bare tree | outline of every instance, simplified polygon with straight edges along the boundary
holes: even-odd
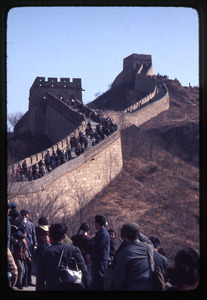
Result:
[[[7,118],[9,131],[13,131],[14,128],[17,123],[22,117],[25,114],[22,112],[17,112],[15,113],[11,113],[7,115]],[[10,126],[12,127],[9,127]]]
[[[80,220],[80,224],[84,223],[83,222],[83,213],[85,205],[89,202],[90,198],[90,196],[89,189],[88,189],[82,185],[75,179],[74,178],[73,191],[71,191],[70,197],[78,204],[78,208]]]
[[[49,224],[56,222],[61,222],[62,219],[67,217],[69,213],[68,209],[67,198],[65,195],[66,194],[64,190],[59,188],[52,192],[47,194],[44,191],[44,195],[41,191],[37,193],[33,193],[24,195],[24,200],[20,202],[22,202],[24,206],[24,207],[28,207],[28,209],[30,212],[31,217],[36,224],[38,220],[43,214],[48,220]]]

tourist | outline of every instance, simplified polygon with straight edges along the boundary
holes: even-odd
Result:
[[[160,240],[156,237],[153,236],[149,238],[151,241],[154,247],[154,260],[156,267],[160,268],[165,278],[166,274],[166,271],[168,267],[168,259],[163,255],[159,252],[161,248],[160,245]],[[161,251],[163,251],[162,249]]]
[[[18,276],[16,286],[19,289],[23,289],[23,279],[25,272],[25,264],[24,262],[26,258],[25,253],[26,253],[27,245],[26,240],[23,233],[19,230],[17,230],[16,233],[13,234],[14,239],[17,241],[14,245],[13,250],[13,255],[18,271]]]
[[[70,246],[73,245],[73,241],[66,235],[68,228],[66,224],[64,223],[63,223],[65,230],[64,235],[65,233],[65,238],[63,239],[63,243]]]
[[[101,215],[96,215],[95,218],[95,224],[96,234],[94,238],[90,240],[91,259],[92,263],[92,290],[104,290],[104,277],[107,270],[110,251],[110,238],[109,234],[105,228],[106,222],[105,218]]]
[[[8,279],[8,283],[11,288],[13,288],[15,285],[17,281],[18,275],[18,269],[15,262],[12,254],[9,248],[7,248],[7,263]]]
[[[36,289],[37,291],[42,290],[57,290],[56,281],[56,273],[61,253],[64,246],[64,250],[62,258],[62,262],[67,266],[68,261],[72,256],[76,261],[79,268],[83,274],[83,283],[86,289],[90,286],[90,276],[89,274],[83,258],[81,252],[78,247],[65,245],[63,243],[65,236],[65,225],[57,223],[51,225],[49,230],[50,238],[52,246],[47,248],[40,256],[38,260],[37,267],[37,274]]]
[[[28,285],[33,286],[31,275],[32,267],[31,260],[32,262],[32,257],[34,253],[34,251],[37,247],[37,242],[35,228],[33,223],[29,217],[29,212],[26,210],[22,210],[20,211],[21,215],[21,223],[19,227],[19,229],[25,228],[27,234],[26,239],[28,250],[29,251],[31,255],[31,259],[26,260],[28,269],[28,275],[25,281],[27,286]]]
[[[71,239],[72,239],[74,246],[78,246],[81,251],[83,257],[87,266],[89,272],[91,272],[91,268],[92,264],[90,257],[90,255],[88,250],[89,244],[90,239],[91,241],[91,236],[89,236],[90,227],[89,224],[85,223],[82,223],[77,233],[73,235]]]
[[[24,160],[22,166],[23,172],[25,176],[27,172],[27,165],[26,160]]]
[[[178,251],[175,257],[174,263],[174,267],[167,270],[167,276],[169,280],[170,286],[167,287],[166,290],[170,291],[174,290],[185,291],[193,290],[197,288],[199,284],[200,256],[199,252],[196,249],[188,247],[182,249]]]
[[[43,243],[42,239],[45,238],[45,233],[49,234],[49,228],[48,221],[46,217],[43,216],[38,219],[38,224],[35,228],[35,230],[37,242],[38,245]]]
[[[119,252],[116,259],[116,263],[113,274],[113,282],[115,290],[155,290],[155,283],[153,277],[150,259],[149,258],[148,250],[144,242],[148,244],[151,253],[153,254],[154,248],[150,240],[142,234],[140,232],[140,228],[136,223],[132,222],[128,222],[122,226],[121,231],[122,238],[127,242],[127,246]]]
[[[109,265],[110,267],[113,263],[114,258],[115,254],[115,233],[113,229],[109,229],[108,232],[110,236],[110,250],[109,261]]]

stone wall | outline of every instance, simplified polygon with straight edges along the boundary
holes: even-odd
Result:
[[[47,99],[47,109],[45,109],[45,120],[44,131],[54,143],[51,147],[41,152],[37,153],[18,162],[7,168],[9,173],[16,173],[16,169],[19,163],[22,166],[23,161],[26,160],[27,166],[29,168],[34,164],[39,162],[40,160],[44,158],[48,150],[51,155],[54,150],[56,152],[58,147],[62,151],[66,150],[70,142],[70,140],[73,136],[78,137],[80,131],[84,132],[86,128],[87,124],[85,117],[72,109],[64,103],[49,93],[48,92]],[[32,112],[28,111],[22,118],[28,118],[32,122],[33,118]],[[57,136],[61,136],[58,132],[61,126],[62,128],[62,139],[57,141]],[[52,114],[54,119],[51,125],[51,116]],[[60,125],[55,127],[56,123],[60,121]],[[69,120],[73,120],[73,124],[71,121]],[[22,124],[26,124],[24,121]],[[59,114],[56,113],[58,110]],[[65,117],[65,122],[63,121]],[[58,117],[60,118],[58,121]]]
[[[120,131],[116,131],[107,138],[78,157],[71,161],[69,161],[55,169],[50,173],[47,174],[42,178],[29,182],[13,183],[13,185],[10,189],[10,194],[15,196],[12,201],[19,203],[21,208],[21,203],[25,203],[27,199],[34,199],[32,203],[34,203],[36,198],[40,200],[42,205],[47,201],[48,197],[58,197],[60,203],[66,203],[68,211],[63,213],[74,213],[79,207],[75,198],[79,191],[79,197],[84,194],[84,205],[88,202],[99,192],[105,187],[121,172],[123,165],[121,141]]]
[[[122,128],[126,128],[132,125],[138,126],[137,127],[153,118],[160,114],[160,113],[169,109],[169,94],[167,93],[166,95],[157,101],[153,102],[150,103],[145,106],[139,110],[136,111],[132,113],[125,114],[124,116],[124,120]]]
[[[103,111],[101,112],[101,116],[105,118],[109,115],[113,120],[119,126],[120,130],[124,129],[132,125],[139,126],[142,124],[155,117],[162,112],[168,110],[169,108],[169,96],[167,88],[163,83],[162,87],[164,91],[164,96],[159,99],[155,101],[153,101],[153,97],[155,97],[155,95],[157,88],[155,87],[154,91],[147,96],[140,100],[139,100],[134,104],[123,111],[122,112],[112,111]]]
[[[51,141],[54,144],[61,140],[67,136],[73,131],[85,120],[84,116],[73,110],[67,105],[66,104],[49,93],[47,93],[47,98],[45,99],[46,105],[44,113],[44,133]]]

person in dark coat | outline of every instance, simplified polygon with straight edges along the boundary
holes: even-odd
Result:
[[[96,233],[95,237],[91,241],[91,250],[92,272],[92,290],[104,290],[104,277],[107,270],[110,251],[110,236],[108,232],[105,227],[106,223],[105,219],[104,217],[100,215],[96,215],[95,218],[95,228],[97,232]]]
[[[90,255],[88,249],[88,244],[90,243],[91,237],[92,236],[89,236],[90,227],[89,224],[85,223],[82,223],[77,233],[73,235],[71,239],[75,247],[76,245],[81,251],[83,257],[90,273],[91,269],[91,267],[92,263],[90,259]]]
[[[27,268],[28,272],[26,273],[27,277],[25,280],[25,285],[35,286],[34,285],[32,282],[32,276],[31,278],[32,269],[32,262],[31,264],[33,254],[37,247],[37,241],[36,236],[35,227],[32,221],[29,217],[29,212],[26,210],[22,210],[20,211],[21,215],[21,222],[19,226],[20,231],[21,230],[25,230],[27,234],[26,237],[27,246],[28,250],[31,255],[31,259],[29,261],[28,259],[26,260]]]
[[[153,237],[149,237],[154,246],[154,260],[156,267],[160,268],[164,276],[165,278],[166,276],[166,271],[168,268],[168,259],[158,251],[160,251],[160,241],[157,237],[151,236]]]
[[[109,229],[108,232],[110,236],[110,246],[109,265],[110,266],[112,265],[115,254],[116,250],[115,252],[115,236],[116,236],[114,231],[113,229]]]
[[[37,291],[46,290],[57,290],[56,281],[56,274],[57,268],[61,253],[64,246],[64,250],[62,258],[62,262],[66,265],[71,257],[75,258],[76,261],[79,268],[83,274],[83,283],[86,290],[90,284],[90,276],[80,250],[78,247],[66,245],[63,242],[65,235],[65,225],[60,223],[55,223],[50,226],[49,232],[50,236],[50,240],[53,245],[49,247],[39,256],[37,264],[37,272],[36,289]]]
[[[139,227],[135,222],[129,222],[124,224],[121,230],[121,235],[126,242],[127,242],[127,246],[120,251],[116,259],[116,263],[113,274],[113,282],[115,290],[156,290],[156,286],[153,277],[151,263],[146,245],[143,243],[147,243],[150,250],[152,256],[153,256],[154,248],[149,238],[145,237],[142,233],[141,235]]]
[[[191,291],[197,289],[199,285],[200,275],[200,254],[198,250],[190,247],[185,247],[178,251],[175,257],[174,262],[174,267],[172,267],[168,268],[167,272],[167,276],[169,280],[168,284],[165,289],[165,290],[170,291]]]

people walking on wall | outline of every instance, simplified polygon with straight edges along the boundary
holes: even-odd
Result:
[[[62,261],[66,267],[68,263],[70,258],[73,257],[76,261],[79,268],[82,272],[83,276],[83,282],[85,289],[88,289],[90,284],[90,276],[80,250],[78,247],[72,246],[64,245],[63,241],[65,237],[65,226],[60,223],[56,223],[51,225],[49,230],[50,238],[52,246],[47,248],[40,256],[38,260],[37,267],[37,276],[36,289],[37,291],[46,290],[57,290],[56,280],[58,261],[59,263],[61,253],[64,246],[64,249],[62,257]]]
[[[137,223],[132,222],[128,222],[122,226],[121,231],[122,238],[127,242],[127,246],[119,252],[116,259],[116,263],[113,274],[113,282],[115,290],[156,290],[156,288],[153,275],[147,247],[144,243],[147,243],[151,253],[153,256],[154,249],[153,245],[147,237],[140,233],[140,228]]]
[[[78,156],[85,152],[88,146],[88,138],[92,139],[92,146],[97,144],[106,137],[112,133],[117,130],[117,125],[113,123],[112,119],[108,116],[107,118],[101,118],[98,111],[94,111],[80,103],[80,101],[73,99],[73,103],[79,112],[88,116],[88,122],[85,131],[79,131],[79,137],[77,138],[74,136],[70,138],[70,150],[67,148],[65,152],[58,147],[56,154],[54,149],[51,156],[48,149],[44,159],[44,163],[42,158],[38,163],[34,163],[31,167],[27,167],[26,159],[23,161],[22,166],[18,163],[16,170],[13,175],[17,182],[35,180],[43,177],[46,173],[50,172],[57,167],[63,164],[68,160],[70,160],[73,158],[71,154],[71,149],[75,148],[75,152],[76,156]],[[91,124],[91,120],[92,121],[97,123],[95,133]],[[79,148],[79,144],[81,145]]]
[[[27,167],[26,160],[24,160],[22,166],[23,172],[26,176],[27,171]]]
[[[96,215],[95,218],[95,225],[96,233],[95,237],[91,239],[90,243],[90,247],[92,266],[92,290],[104,290],[104,277],[107,270],[110,251],[110,237],[108,232],[105,227],[106,226],[106,222],[105,218],[101,215]]]

